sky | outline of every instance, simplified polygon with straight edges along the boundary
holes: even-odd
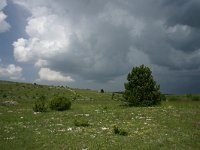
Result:
[[[160,86],[163,93],[200,93],[200,1],[198,0],[88,0],[0,0],[0,80],[6,80],[54,85],[61,85],[79,88],[96,89],[104,89],[108,91],[120,91],[124,90],[124,82],[127,82],[126,77],[133,67],[143,64],[151,68],[154,78]]]

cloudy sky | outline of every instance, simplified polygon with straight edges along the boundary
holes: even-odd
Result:
[[[35,82],[45,84],[67,85],[72,87],[98,89],[102,88],[111,91],[117,91],[125,89],[123,85],[126,80],[126,76],[133,66],[144,64],[152,69],[155,80],[161,85],[161,90],[166,93],[200,93],[200,0],[88,0],[4,0],[0,0],[0,80],[11,80],[23,82]]]

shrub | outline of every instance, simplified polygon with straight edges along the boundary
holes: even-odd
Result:
[[[4,93],[2,97],[5,98],[8,96],[5,94]]]
[[[105,110],[108,110],[108,106],[103,106],[104,111]]]
[[[104,90],[102,89],[101,88],[100,93],[104,93]]]
[[[192,95],[191,100],[194,101],[200,101],[200,97],[196,95]]]
[[[88,120],[81,118],[74,120],[74,125],[78,127],[86,127],[90,125],[88,121]]]
[[[133,67],[132,71],[128,74],[127,78],[128,82],[124,84],[125,88],[124,96],[125,100],[125,102],[129,104],[131,106],[151,106],[160,104],[161,101],[161,97],[160,86],[156,84],[156,83],[153,78],[151,70],[147,67],[143,65],[142,65],[138,67]]]
[[[57,96],[55,97],[51,100],[49,105],[50,109],[60,111],[62,111],[70,109],[71,105],[71,101],[67,98],[63,96]]]
[[[46,112],[48,107],[47,108],[46,101],[46,97],[44,96],[40,96],[42,97],[38,97],[40,98],[36,100],[33,107],[33,111],[36,112]]]
[[[114,134],[116,134],[126,136],[128,135],[128,132],[123,129],[119,128],[117,125],[113,125],[113,130]]]

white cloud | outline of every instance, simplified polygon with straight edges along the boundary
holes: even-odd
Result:
[[[69,29],[70,27],[62,21],[62,19],[55,15],[51,14],[43,14],[42,10],[40,16],[34,16],[34,15],[35,9],[33,12],[33,16],[29,18],[28,19],[28,24],[26,27],[26,31],[30,38],[28,39],[19,38],[17,41],[13,43],[14,49],[14,56],[17,61],[21,62],[36,61],[39,59],[47,59],[51,58],[67,49],[67,47],[69,44],[69,38],[70,34]],[[39,12],[36,11],[38,15]],[[38,9],[42,9],[43,8],[38,8]]]
[[[40,68],[48,65],[48,62],[45,60],[39,59],[35,64],[34,66]]]
[[[54,71],[48,68],[41,68],[38,74],[39,74],[40,79],[38,80],[41,81],[49,81],[64,82],[72,82],[75,80],[73,79],[69,76],[65,76],[60,73],[61,72]]]
[[[15,64],[11,64],[5,67],[0,66],[0,77],[7,77],[11,79],[17,80],[18,79],[22,79],[22,71],[23,69],[21,67],[17,66],[13,65]]]
[[[29,59],[33,56],[30,56],[30,47],[25,46],[28,45],[32,45],[28,43],[28,40],[21,38],[17,40],[18,41],[13,43],[14,49],[14,57],[15,57],[17,61],[21,62],[25,62],[29,60],[31,60]]]
[[[4,11],[2,11],[5,6],[7,5],[6,0],[1,0],[0,5],[0,33],[3,32],[7,31],[8,29],[9,31],[10,25],[4,20],[8,17],[2,12]]]

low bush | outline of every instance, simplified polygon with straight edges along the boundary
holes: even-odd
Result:
[[[8,96],[5,94],[4,93],[2,97],[5,98]]]
[[[78,127],[86,127],[90,126],[89,122],[87,122],[89,121],[83,118],[78,118],[80,119],[75,119],[74,121],[74,125]]]
[[[196,95],[192,95],[191,100],[194,101],[200,101],[200,97]]]
[[[33,111],[36,112],[46,112],[48,108],[46,102],[46,97],[44,96],[40,96],[42,97],[38,97],[40,98],[36,100],[33,107]]]
[[[101,88],[100,93],[104,93],[104,90],[102,89]]]
[[[51,100],[49,104],[50,109],[54,110],[61,111],[67,110],[71,108],[71,102],[67,97],[61,96],[57,96],[52,99]]]
[[[119,128],[117,125],[113,125],[113,130],[114,134],[116,134],[126,136],[128,135],[128,132],[123,129]]]

